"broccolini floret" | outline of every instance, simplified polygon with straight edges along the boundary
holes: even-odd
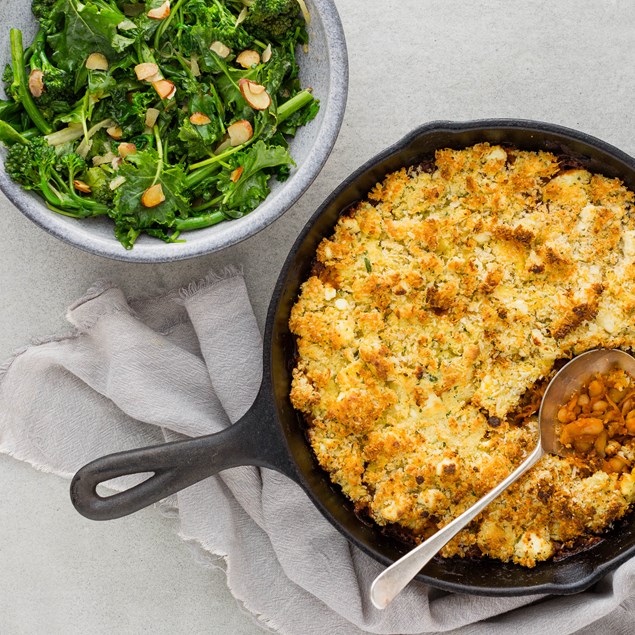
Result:
[[[7,64],[4,69],[2,77],[2,80],[5,87],[5,90],[8,94],[14,79],[13,75],[13,71],[11,65]]]
[[[48,17],[51,12],[53,7],[59,0],[33,0],[32,5],[32,11],[36,18],[44,18]]]
[[[111,169],[104,166],[89,168],[86,173],[86,183],[90,186],[92,193],[92,197],[98,202],[104,205],[112,206],[114,201],[115,191],[110,188],[112,176],[107,172]]]
[[[244,4],[250,8],[244,23],[245,28],[261,39],[270,39],[282,40],[287,38],[299,27],[304,27],[304,22],[298,0],[243,0]]]
[[[64,113],[72,109],[75,100],[75,96],[73,87],[74,81],[73,75],[53,65],[48,58],[45,49],[45,34],[42,29],[38,34],[32,48],[32,55],[30,61],[31,72],[38,70],[42,71],[43,90],[42,95],[36,98],[36,103],[48,119],[52,119],[55,114]]]
[[[5,161],[5,169],[8,175],[26,189],[36,190],[41,193],[49,207],[65,215],[82,218],[108,213],[107,207],[91,199],[83,198],[77,195],[72,185],[64,181],[58,172],[58,160],[54,148],[42,137],[38,137],[26,143],[16,143],[9,147]],[[69,160],[63,159],[64,167],[75,176],[82,164],[69,155]]]
[[[4,166],[7,173],[13,180],[22,185],[27,189],[37,189],[40,182],[40,172],[41,166],[45,171],[55,164],[55,154],[54,150],[43,137],[37,137],[27,144],[15,144],[9,147]]]
[[[193,32],[204,33],[208,42],[219,41],[229,47],[238,50],[248,48],[251,44],[253,39],[241,24],[237,23],[237,17],[221,0],[190,0],[184,8],[185,13],[191,18],[194,25]]]
[[[88,168],[85,160],[75,152],[72,152],[61,156],[58,163],[62,171],[66,172],[68,179],[69,186],[73,188],[73,181],[77,178]]]
[[[53,33],[56,28],[56,24],[63,16],[61,9],[65,2],[65,0],[33,0],[32,5],[32,12],[39,22],[42,30],[48,33]]]

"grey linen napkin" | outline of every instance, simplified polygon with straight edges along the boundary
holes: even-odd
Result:
[[[238,420],[252,404],[260,383],[262,341],[240,271],[228,270],[184,289],[153,298],[130,300],[115,286],[99,282],[70,307],[67,318],[74,328],[72,334],[41,341],[17,353],[0,368],[0,450],[41,469],[69,477],[86,462],[111,452],[216,432]],[[273,471],[251,467],[233,468],[183,491],[159,504],[178,513],[181,535],[209,562],[224,557],[230,591],[267,626],[282,633],[359,633],[408,634],[452,631],[458,633],[556,633],[564,635],[588,628],[588,632],[630,633],[635,602],[635,559],[627,563],[588,592],[571,597],[486,598],[444,593],[414,583],[383,613],[371,607],[366,590],[382,567],[349,544],[320,514],[297,485]],[[130,482],[120,478],[119,488]]]

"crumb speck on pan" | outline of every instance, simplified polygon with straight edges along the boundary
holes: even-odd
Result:
[[[635,197],[620,181],[562,165],[555,155],[480,144],[463,150],[438,150],[434,164],[390,173],[351,213],[341,217],[332,235],[320,244],[313,274],[304,284],[289,321],[299,347],[291,394],[293,406],[307,415],[309,440],[321,465],[352,501],[381,525],[394,524],[420,541],[459,515],[512,471],[536,445],[537,421],[526,401],[534,386],[553,372],[556,361],[598,346],[632,348],[635,344]],[[442,550],[442,556],[464,556],[477,553],[531,567],[624,515],[635,500],[635,473],[610,474],[577,469],[574,459],[548,456],[503,494]],[[625,443],[635,454],[635,437]]]

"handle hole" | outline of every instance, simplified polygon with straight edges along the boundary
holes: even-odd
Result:
[[[113,496],[122,491],[131,489],[140,484],[155,476],[156,472],[142,472],[118,477],[99,483],[96,488],[97,495],[101,498],[108,498]]]

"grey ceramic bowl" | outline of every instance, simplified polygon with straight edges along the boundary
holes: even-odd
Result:
[[[0,169],[0,188],[19,210],[36,224],[55,236],[81,249],[99,255],[120,260],[150,263],[185,259],[217,251],[239,242],[259,232],[287,211],[307,189],[319,173],[330,153],[339,132],[345,109],[348,84],[348,58],[342,26],[333,0],[307,0],[312,19],[309,29],[310,45],[308,54],[299,53],[302,85],[312,87],[314,94],[321,102],[321,109],[316,119],[300,129],[291,143],[291,153],[297,165],[285,183],[278,183],[272,178],[272,192],[259,207],[247,216],[204,229],[185,233],[185,243],[167,244],[147,236],[141,236],[132,250],[125,250],[113,235],[113,224],[104,218],[81,220],[68,218],[48,210],[37,196],[23,190],[9,179],[3,169]],[[29,9],[30,0],[2,0],[3,12],[3,24],[0,28],[0,69],[10,60],[9,31],[12,26],[23,30],[25,43],[30,42],[36,30],[36,23]],[[0,164],[3,164],[3,151],[0,151]]]

